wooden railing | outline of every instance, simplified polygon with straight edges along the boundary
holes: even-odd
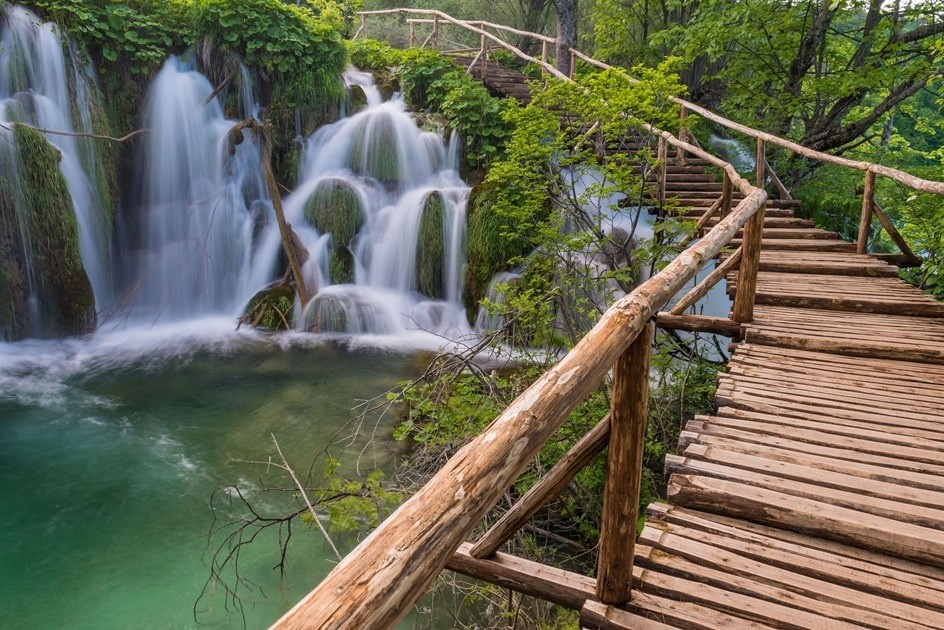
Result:
[[[679,99],[686,109],[758,139],[754,183],[743,178],[733,166],[668,132],[658,130],[660,159],[664,162],[668,146],[721,168],[725,182],[723,195],[704,215],[701,228],[717,213],[720,221],[660,272],[612,305],[583,339],[443,466],[440,471],[361,543],[319,585],[273,626],[280,628],[388,628],[407,613],[445,566],[577,608],[593,597],[604,603],[621,604],[629,601],[633,570],[633,551],[648,401],[649,360],[655,317],[694,329],[717,324],[734,336],[740,325],[752,320],[768,175],[765,145],[769,142],[824,161],[865,170],[868,178],[880,174],[927,192],[944,193],[944,183],[924,181],[893,169],[828,156],[732,122]],[[607,473],[595,591],[558,584],[547,576],[520,571],[511,575],[507,559],[488,560],[540,507],[556,495],[608,442]],[[612,369],[613,379],[610,414],[582,439],[474,545],[461,545],[572,412],[601,382]],[[365,35],[368,15],[401,13],[431,16],[433,31],[423,44],[436,43],[442,22],[479,34],[483,56],[489,42],[539,66],[562,80],[570,80],[544,59],[534,59],[487,30],[496,29],[554,42],[549,38],[483,22],[465,22],[433,10],[398,9],[363,13],[359,36]],[[737,266],[738,280],[731,320],[719,323],[681,313],[703,296],[713,284]],[[668,313],[659,313],[743,228],[742,246]],[[602,65],[573,49],[574,58]],[[733,189],[745,196],[733,209]]]

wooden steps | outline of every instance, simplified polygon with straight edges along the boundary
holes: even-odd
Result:
[[[904,282],[895,278],[795,273],[759,272],[755,302],[759,305],[782,306],[892,315],[903,315],[915,317],[944,317],[944,304],[921,292]],[[728,290],[731,295],[736,288],[737,273],[729,275]]]
[[[909,561],[889,559],[878,554],[782,530],[665,504],[652,504],[637,547],[636,562],[644,569],[638,572],[638,591],[626,608],[635,616],[648,616],[677,628],[859,628],[939,628],[944,621],[944,572]],[[613,624],[587,627],[630,628],[635,626]],[[610,607],[610,617],[616,622],[619,613]],[[711,608],[714,614],[704,614],[702,608]]]
[[[531,78],[515,70],[510,69],[493,61],[488,61],[484,81],[482,77],[482,69],[480,63],[476,63],[472,68],[470,75],[481,81],[494,96],[513,98],[524,104],[529,103],[531,99],[530,88],[527,83]],[[452,54],[447,56],[454,62],[467,70],[475,58],[467,54]]]

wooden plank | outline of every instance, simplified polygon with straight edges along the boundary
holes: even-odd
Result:
[[[777,540],[722,527],[724,534],[654,520],[649,521],[640,538],[640,542],[668,553],[674,553],[698,564],[709,563],[716,568],[726,567],[743,575],[756,575],[791,590],[798,590],[818,599],[832,599],[927,625],[933,623],[944,628],[944,591],[913,583],[920,578],[898,574],[909,579],[896,579],[876,573],[877,566],[816,550],[817,539],[809,539],[809,547],[788,544]]]
[[[590,630],[668,630],[671,626],[638,615],[597,601],[588,600],[581,609],[580,620],[580,627]]]
[[[832,476],[823,475],[809,482],[799,481],[787,476],[779,477],[773,472],[756,472],[746,468],[668,454],[666,458],[666,470],[681,475],[698,475],[774,491],[782,495],[847,509],[862,515],[872,515],[901,523],[907,523],[927,530],[944,529],[944,513],[940,510],[858,493],[847,487],[842,487],[832,481]],[[940,551],[944,555],[944,535],[939,541],[942,546]],[[771,462],[770,468],[775,468],[777,462]]]
[[[816,475],[818,470],[840,473],[893,484],[906,485],[909,489],[914,488],[944,492],[944,478],[939,474],[931,474],[901,469],[897,466],[887,464],[874,456],[869,457],[870,461],[862,462],[837,449],[826,449],[803,443],[782,441],[778,444],[751,440],[743,441],[731,436],[721,436],[700,432],[694,439],[695,443],[708,447],[715,446],[733,453],[741,453],[755,457],[761,457],[815,469],[808,472],[809,477]],[[689,450],[683,450],[685,456],[690,456]],[[817,450],[827,453],[818,455]],[[883,458],[895,463],[891,458]]]
[[[670,531],[647,528],[640,537],[640,544],[650,546],[661,554],[650,554],[650,559],[659,569],[693,579],[709,581],[743,593],[750,594],[767,601],[788,603],[798,608],[823,615],[827,619],[839,619],[867,626],[892,629],[913,628],[944,627],[944,614],[880,596],[811,576],[796,568],[785,569],[772,565],[763,554],[758,558],[745,557],[739,553],[697,540],[678,535]]]
[[[944,523],[944,512],[937,507],[944,505],[944,497],[940,491],[910,487],[895,480],[887,481],[875,478],[879,475],[855,474],[847,471],[839,471],[823,466],[815,467],[804,463],[794,456],[771,457],[764,449],[746,449],[730,450],[723,445],[692,444],[686,448],[679,465],[686,469],[690,467],[700,472],[736,475],[735,469],[798,482],[805,485],[797,492],[813,492],[806,485],[856,492],[864,497],[887,499],[894,503],[906,503],[913,507],[918,518],[927,518],[929,522],[936,520]],[[758,483],[763,483],[762,477],[751,474],[740,476],[742,480],[756,479]],[[692,466],[687,460],[699,460],[712,467]],[[891,504],[883,502],[868,502],[876,506],[890,508]],[[835,494],[838,500],[848,500],[845,495]],[[927,510],[918,509],[922,507],[931,508]],[[783,487],[795,488],[788,484]]]
[[[687,528],[716,533],[727,538],[761,542],[765,545],[773,545],[800,555],[829,560],[849,571],[867,573],[912,584],[935,591],[944,591],[944,570],[922,563],[810,536],[787,530],[716,514],[707,513],[662,503],[652,503],[646,511],[652,518],[679,524]]]
[[[637,560],[647,566],[638,573],[639,586],[647,596],[652,593],[671,600],[685,601],[712,608],[723,613],[769,626],[797,630],[823,627],[827,622],[829,628],[848,629],[860,627],[842,620],[824,619],[823,615],[790,606],[791,594],[782,591],[782,601],[771,601],[731,588],[727,580],[721,582],[703,579],[694,580],[682,575],[673,575],[659,567],[657,560],[662,560],[665,556],[656,550],[640,545]],[[715,627],[733,627],[729,624]]]
[[[903,470],[944,474],[944,464],[937,464],[934,459],[928,457],[928,450],[891,445],[889,450],[881,449],[884,442],[850,437],[818,431],[768,423],[753,422],[719,416],[697,416],[685,425],[685,444],[680,444],[680,448],[715,435],[760,444],[768,444],[812,453],[825,452],[837,459],[852,461],[870,462]],[[783,426],[783,430],[778,432],[777,426]],[[944,463],[944,455],[939,458]],[[886,453],[891,457],[884,457]]]
[[[722,507],[726,515],[780,527],[787,527],[808,535],[822,537],[848,544],[857,545],[869,550],[888,553],[908,559],[932,564],[937,567],[944,566],[944,535],[941,530],[921,526],[811,499],[728,480],[689,474],[677,474],[670,477],[668,493],[669,501],[688,508],[712,512]]]
[[[713,419],[713,423],[738,429],[785,436],[822,445],[855,448],[863,452],[878,454],[888,453],[904,459],[936,465],[944,463],[944,455],[941,451],[929,450],[923,440],[903,436],[899,437],[885,432],[864,430],[825,422],[817,422],[794,419],[785,424],[778,416],[731,408],[721,408]]]

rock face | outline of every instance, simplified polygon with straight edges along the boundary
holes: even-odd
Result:
[[[25,126],[17,125],[13,134],[14,146],[0,153],[0,336],[9,341],[29,337],[53,337],[85,333],[94,329],[96,318],[94,297],[91,285],[83,267],[79,246],[78,228],[67,183],[59,168],[60,154],[41,134]]]

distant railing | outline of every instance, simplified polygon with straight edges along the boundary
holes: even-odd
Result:
[[[745,180],[732,165],[665,131],[653,130],[659,137],[659,159],[664,165],[668,145],[720,168],[724,174],[723,196],[703,215],[699,228],[707,228],[708,220],[719,214],[719,222],[657,274],[611,306],[583,339],[443,466],[441,470],[337,565],[319,585],[275,624],[275,628],[390,628],[409,611],[447,564],[462,571],[475,564],[477,575],[568,606],[579,607],[591,596],[611,605],[629,601],[633,575],[634,544],[647,413],[650,356],[655,318],[693,330],[709,329],[735,336],[741,324],[752,321],[767,192],[763,188],[769,173],[764,146],[768,141],[811,158],[867,171],[866,203],[871,217],[874,175],[881,174],[923,191],[944,194],[944,183],[922,180],[897,170],[822,154],[738,124],[678,98],[684,109],[757,139],[755,182]],[[506,559],[487,560],[608,443],[607,469],[595,594],[555,583],[544,576],[510,572]],[[476,525],[495,505],[555,431],[612,369],[613,387],[610,413],[526,494],[474,545],[455,553]],[[487,57],[488,41],[566,81],[572,80],[550,64],[546,45],[539,61],[493,34],[490,29],[532,37],[546,44],[555,42],[552,38],[483,22],[466,22],[433,10],[395,9],[361,13],[361,26],[355,37],[365,36],[367,16],[393,13],[431,16],[431,20],[411,21],[411,43],[416,43],[415,23],[432,23],[432,31],[422,45],[437,45],[442,22],[480,35],[480,55]],[[737,266],[738,280],[731,319],[682,315],[682,311],[702,297],[713,284]],[[740,248],[668,313],[659,313],[675,295],[744,228]],[[601,67],[605,65],[571,49],[572,56]],[[734,188],[745,197],[732,209]]]

